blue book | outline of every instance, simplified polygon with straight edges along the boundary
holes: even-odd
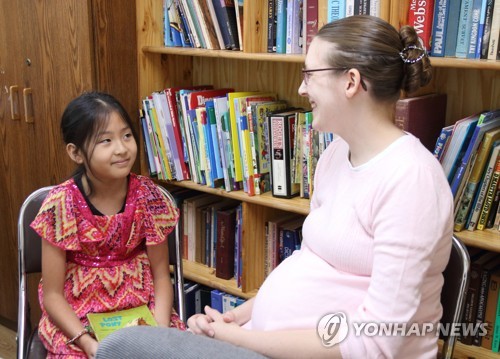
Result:
[[[346,16],[346,1],[344,0],[328,0],[327,9],[327,21],[330,22],[343,18]]]
[[[218,310],[221,314],[223,311],[223,300],[224,292],[223,292],[216,289],[211,291],[211,306],[212,308]]]
[[[468,50],[468,47],[471,30],[472,22],[472,9],[474,0],[462,0],[459,17],[459,20],[455,56],[461,58],[466,58]]]
[[[448,25],[448,19],[450,11],[450,0],[437,0],[435,4],[434,13],[434,20],[432,29],[432,33],[431,56],[439,57],[443,57],[445,54],[445,48],[447,33],[446,29]]]
[[[211,149],[213,153],[215,170],[217,180],[224,177],[222,165],[222,157],[220,151],[219,139],[215,113],[214,101],[212,99],[205,102],[205,106],[207,114],[207,124],[209,128],[206,133],[210,135],[211,145]]]
[[[277,19],[276,42],[276,53],[285,54],[286,52],[287,23],[287,0],[277,0]]]
[[[480,17],[479,22],[478,30],[478,34],[476,42],[477,42],[475,50],[475,54],[474,58],[476,59],[480,59],[481,58],[481,54],[483,43],[483,39],[485,28],[486,15],[486,11],[487,5],[490,0],[482,0]]]
[[[449,12],[448,21],[446,29],[445,56],[448,57],[455,57],[456,51],[459,18],[461,5],[462,0],[458,0],[453,2],[449,8]]]
[[[435,148],[434,149],[433,154],[440,162],[444,152],[447,143],[450,139],[453,131],[453,125],[450,125],[443,128],[436,142]]]
[[[491,33],[491,28],[494,10],[495,0],[486,0],[485,19],[481,45],[480,54],[480,59],[487,59],[488,53],[488,49],[489,41]]]
[[[200,167],[199,148],[200,148],[199,139],[199,134],[197,130],[197,122],[196,109],[187,110],[188,123],[189,127],[189,131],[191,138],[191,143],[194,160],[194,166],[196,171],[198,175],[198,184],[206,185],[205,171],[202,171]]]
[[[470,35],[469,38],[468,51],[466,57],[470,59],[475,59],[478,52],[477,49],[478,45],[479,29],[480,25],[483,5],[485,10],[486,4],[485,0],[473,0],[471,15]]]
[[[163,28],[164,38],[164,46],[169,47],[175,47],[174,43],[170,29],[169,7],[168,5],[167,7],[167,2],[164,2],[163,10],[164,30]]]

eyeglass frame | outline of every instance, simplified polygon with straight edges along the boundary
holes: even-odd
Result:
[[[327,71],[331,70],[338,71],[342,70],[344,71],[350,69],[347,67],[329,67],[329,68],[309,69],[302,68],[301,73],[302,71],[303,79],[305,85],[308,85],[309,77],[311,73],[316,72]],[[367,87],[362,77],[360,83],[362,87],[365,91],[367,91]]]

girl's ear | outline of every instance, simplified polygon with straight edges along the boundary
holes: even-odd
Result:
[[[70,143],[66,145],[66,150],[69,156],[75,163],[79,164],[79,165],[84,163],[84,159],[81,153],[81,152],[74,144]]]
[[[347,78],[348,80],[346,86],[346,96],[350,98],[351,97],[355,95],[361,88],[362,90],[361,81],[361,76],[360,72],[356,69],[355,68],[351,68],[347,73]]]

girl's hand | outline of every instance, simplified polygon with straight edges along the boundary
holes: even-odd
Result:
[[[78,343],[80,347],[86,354],[88,358],[93,359],[95,356],[98,346],[98,342],[94,338],[87,334],[88,335],[85,335],[80,338]]]

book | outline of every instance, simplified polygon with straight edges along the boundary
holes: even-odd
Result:
[[[142,325],[157,326],[157,323],[147,305],[143,305],[138,307],[106,313],[91,313],[87,314],[87,318],[96,338],[96,340],[101,341],[116,330],[131,326]]]
[[[477,47],[481,44],[477,42],[480,35],[480,27],[481,17],[484,12],[482,11],[483,3],[486,5],[485,1],[481,0],[473,0],[471,11],[471,15],[470,22],[471,20],[470,29],[470,33],[468,43],[468,49],[466,55],[467,58],[471,59],[475,59],[478,52]]]
[[[412,134],[418,138],[421,142],[432,153],[435,147],[436,140],[445,124],[447,96],[446,94],[430,94],[422,96],[406,98],[398,100],[396,104],[395,117],[395,123],[399,128]]]
[[[139,109],[139,113],[141,129],[141,132],[143,139],[146,154],[147,158],[147,164],[149,175],[153,177],[157,176],[156,166],[153,149],[148,131],[148,126],[147,121],[145,117],[143,109]]]
[[[407,24],[413,27],[421,40],[424,47],[427,51],[431,51],[431,40],[432,28],[434,12],[434,0],[423,1],[411,0],[410,5],[408,12]]]
[[[272,53],[276,52],[276,26],[277,18],[276,14],[277,4],[276,0],[268,0],[267,5],[267,52]]]
[[[486,228],[493,228],[494,226],[495,219],[498,212],[498,208],[500,204],[500,183],[498,183],[497,186],[493,200],[491,207],[491,208],[486,224]]]
[[[433,154],[440,162],[445,151],[445,149],[450,140],[453,129],[453,125],[448,125],[450,126],[443,127],[439,136],[436,142],[436,143]]]
[[[302,19],[302,0],[287,0],[286,16],[286,54],[298,54],[302,53]]]
[[[307,0],[304,4],[304,22],[305,30],[303,51],[304,55],[307,51],[314,37],[319,30],[318,23],[318,0]]]
[[[492,205],[494,196],[500,179],[500,147],[497,145],[491,155],[490,163],[494,162],[491,178],[487,186],[484,202],[479,218],[477,225],[477,230],[484,230],[486,226],[486,222]],[[496,158],[495,162],[492,160]]]
[[[216,30],[213,22],[211,16],[210,10],[207,3],[207,0],[192,0],[200,25],[200,27],[204,37],[207,49],[217,50],[221,49],[219,46],[219,42]]]
[[[500,39],[500,0],[495,0],[492,19],[490,34],[488,46],[487,59],[490,60],[497,60],[498,56],[498,47],[499,49],[498,43]]]
[[[215,289],[211,291],[211,306],[212,308],[217,310],[221,313],[223,313],[223,298],[224,292],[223,292],[219,290]]]
[[[494,9],[495,0],[486,0],[485,16],[484,23],[484,28],[482,37],[480,57],[482,59],[487,59],[488,55],[488,51],[489,41],[491,33],[491,28]]]
[[[477,187],[473,202],[471,206],[471,210],[469,216],[468,221],[466,225],[468,230],[473,231],[477,228],[482,210],[485,200],[487,194],[488,186],[492,177],[496,160],[495,159],[494,154],[497,150],[499,144],[497,141],[491,149],[487,154],[486,164],[484,165],[484,169]]]
[[[211,22],[212,22],[213,26],[216,36],[219,48],[220,49],[226,49],[226,44],[225,44],[220,25],[218,21],[214,6],[212,0],[201,0],[205,2],[209,12]]]
[[[327,12],[327,21],[330,22],[343,18],[346,16],[346,12],[345,5],[346,5],[345,0],[328,0],[327,7],[328,5]]]
[[[442,161],[442,166],[449,183],[451,184],[458,166],[462,158],[466,151],[475,128],[478,122],[479,116],[477,113],[476,115],[472,115],[460,120],[455,123],[450,142],[447,148]]]
[[[238,37],[238,33],[234,0],[210,0],[212,2],[216,16],[218,21],[225,46],[225,49],[232,50],[240,50],[240,45]]]
[[[459,16],[459,23],[458,28],[456,49],[455,52],[455,56],[461,58],[466,58],[468,48],[468,44],[470,36],[470,32],[472,23],[471,16],[472,18],[472,12],[473,0],[462,0],[461,5]]]
[[[493,335],[496,316],[497,304],[499,296],[500,280],[500,269],[496,268],[490,273],[490,280],[488,288],[487,299],[485,313],[484,323],[486,323],[486,334],[482,338],[481,346],[486,349],[491,350],[492,348]]]
[[[488,252],[496,254],[490,259],[485,261],[483,260],[480,271],[480,286],[478,296],[478,301],[476,315],[476,323],[480,325],[485,323],[485,318],[487,301],[488,297],[488,289],[490,282],[491,271],[500,265],[500,258],[496,252]],[[483,337],[478,331],[473,339],[472,344],[477,346],[481,346]]]
[[[446,31],[450,9],[450,0],[435,0],[435,3],[433,19],[434,19],[432,28],[431,43],[431,55],[435,57],[443,57],[445,53],[445,46],[447,33]]]
[[[234,0],[235,11],[236,19],[237,31],[239,44],[239,48],[242,52],[244,50],[243,33],[244,26],[243,22],[244,18],[243,19],[244,9],[244,0]]]
[[[482,139],[480,139],[481,143],[473,159],[471,159],[471,168],[470,175],[464,180],[465,184],[463,192],[456,206],[456,210],[454,230],[459,231],[465,228],[466,224],[471,208],[473,208],[473,203],[476,192],[483,176],[484,170],[488,162],[488,156],[490,155],[494,142],[500,138],[500,127],[497,129],[493,129],[485,133]],[[471,219],[473,227],[476,222],[475,219]]]
[[[459,25],[459,20],[461,5],[462,0],[458,0],[453,2],[452,6],[449,7],[449,12],[448,21],[445,33],[446,33],[445,52],[445,57],[455,57]]]
[[[236,207],[223,210],[217,210],[217,237],[216,260],[216,277],[223,279],[230,279],[234,277],[234,259],[235,237],[236,213]]]
[[[277,2],[276,17],[277,15],[276,36],[276,53],[285,54],[286,52],[287,16],[287,0],[276,0]]]
[[[276,197],[290,198],[299,194],[300,186],[292,182],[291,165],[294,159],[294,152],[295,118],[298,109],[294,109],[286,112],[274,112],[268,116],[268,121],[270,145],[271,179],[272,187],[272,195]]]
[[[475,59],[480,59],[481,57],[482,48],[483,44],[483,38],[485,29],[486,17],[486,13],[488,5],[488,3],[492,0],[480,0],[482,1],[481,6],[479,23],[477,39],[476,43]]]

